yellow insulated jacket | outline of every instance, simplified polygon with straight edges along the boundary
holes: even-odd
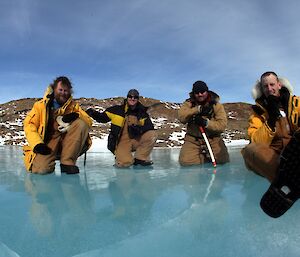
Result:
[[[265,144],[270,145],[276,135],[277,130],[274,131],[268,126],[267,121],[269,116],[265,107],[264,98],[263,96],[256,99],[256,105],[252,106],[254,113],[250,116],[249,121],[248,134],[251,142],[256,143],[261,143]],[[283,94],[287,95],[286,103],[284,107],[287,118],[288,123],[291,131],[291,134],[299,131],[300,123],[300,97],[290,94],[292,90],[284,85],[281,90]]]
[[[40,100],[34,103],[33,107],[26,117],[24,121],[24,131],[27,139],[28,145],[23,146],[24,162],[27,171],[30,171],[32,166],[33,161],[36,155],[33,151],[34,148],[37,144],[44,143],[45,135],[48,123],[49,114],[49,110],[48,105],[51,99],[53,93],[53,89],[50,85],[46,90],[43,98]],[[79,113],[79,118],[86,122],[90,128],[92,125],[92,121],[85,111],[82,110],[78,103],[73,100],[71,96],[65,104],[57,110],[57,115],[62,115],[70,113],[75,112]],[[90,137],[88,137],[88,148],[91,146],[92,142]]]

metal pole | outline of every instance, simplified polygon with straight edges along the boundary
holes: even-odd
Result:
[[[214,155],[209,142],[206,135],[204,130],[202,126],[200,126],[199,129],[204,139],[208,149],[211,159],[213,166],[215,167],[217,166]]]

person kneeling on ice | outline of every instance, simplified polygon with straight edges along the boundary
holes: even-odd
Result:
[[[118,167],[128,167],[132,165],[137,165],[148,166],[154,164],[150,159],[150,155],[156,141],[157,137],[153,124],[147,112],[147,107],[143,106],[139,101],[139,93],[135,88],[128,91],[127,97],[122,105],[116,105],[108,108],[103,112],[101,113],[91,108],[86,111],[90,116],[98,122],[105,123],[111,121],[111,128],[108,140],[108,148],[115,156],[115,165]],[[132,152],[135,152],[135,157],[132,156]]]
[[[71,83],[67,77],[62,76],[55,79],[53,83],[47,89],[42,99],[34,103],[32,110],[27,115],[24,121],[24,130],[29,145],[23,146],[24,154],[24,160],[26,168],[29,172],[42,174],[51,173],[55,170],[55,161],[59,156],[61,171],[63,173],[72,174],[79,173],[79,169],[76,165],[76,159],[90,147],[92,142],[89,136],[89,131],[92,125],[92,120],[80,107],[72,98],[72,87]]]
[[[179,161],[181,165],[188,165],[201,164],[212,161],[209,151],[203,136],[204,130],[207,137],[215,159],[217,164],[223,164],[229,161],[229,155],[227,149],[221,136],[221,134],[225,129],[227,125],[227,116],[224,107],[219,101],[219,96],[214,92],[209,90],[205,82],[201,81],[196,81],[193,85],[192,92],[190,92],[190,98],[183,103],[178,112],[179,121],[187,125],[187,131],[184,139],[184,143],[181,149],[179,157]]]
[[[249,119],[248,133],[251,143],[242,149],[242,153],[246,167],[269,180],[272,184],[262,198],[260,204],[265,213],[272,217],[277,218],[287,211],[299,197],[300,193],[300,136],[299,132],[300,118],[300,98],[292,95],[292,87],[288,80],[283,78],[279,78],[274,71],[269,71],[262,74],[260,80],[257,81],[252,91],[252,95],[256,102],[256,104],[252,106],[253,112]]]

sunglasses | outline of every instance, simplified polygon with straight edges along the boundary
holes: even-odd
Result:
[[[127,94],[127,98],[135,99],[139,99],[139,97],[138,96],[128,95]]]
[[[202,94],[206,92],[207,91],[195,91],[194,94],[198,94],[201,93]]]

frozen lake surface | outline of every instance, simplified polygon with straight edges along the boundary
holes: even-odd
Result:
[[[60,175],[59,164],[54,174],[44,176],[27,174],[23,166],[21,149],[16,147],[0,147],[0,256],[44,257],[87,256],[124,257],[191,257],[264,256],[269,257],[300,256],[300,215],[298,202],[284,215],[277,219],[273,219],[264,214],[259,206],[260,198],[269,186],[267,181],[247,171],[243,163],[239,148],[230,148],[231,163],[217,167],[215,172],[210,164],[185,168],[178,166],[179,149],[155,149],[152,156],[154,163],[153,168],[140,168],[117,169],[112,166],[114,160],[112,154],[107,152],[99,153],[88,153],[86,167],[83,169],[83,158],[80,159],[78,165],[81,171],[80,175]]]

